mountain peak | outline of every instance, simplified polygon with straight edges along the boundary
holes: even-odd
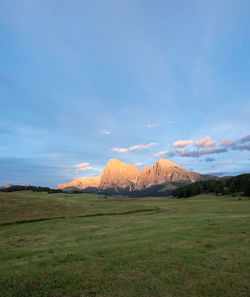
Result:
[[[147,188],[152,186],[166,183],[182,181],[186,181],[191,182],[199,178],[200,175],[195,173],[196,174],[191,174],[186,170],[174,162],[163,158],[156,162],[152,168],[148,168],[144,167],[139,177],[136,185],[136,189],[140,190],[144,188]]]
[[[137,181],[139,174],[139,172],[135,165],[127,164],[123,162],[116,159],[111,159],[107,164],[106,168],[103,171],[101,177],[100,188],[102,189],[115,188],[116,190],[120,189],[124,189],[127,188],[132,189],[135,184]]]
[[[115,165],[118,164],[116,165],[127,164],[115,158],[113,158],[109,160],[107,164],[107,166],[111,165]]]
[[[161,159],[157,162],[155,162],[164,167],[174,167],[172,166],[177,167],[182,167],[180,166],[173,161],[171,161],[167,159],[161,158],[163,159]]]

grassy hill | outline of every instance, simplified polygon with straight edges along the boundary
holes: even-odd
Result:
[[[250,251],[249,247],[250,237],[250,198],[229,196],[199,195],[189,199],[157,198],[145,198],[135,199],[112,196],[106,199],[93,194],[48,194],[44,192],[37,193],[29,191],[0,193],[0,288],[1,296],[8,297],[60,297],[89,296],[156,297],[197,297],[250,296]]]

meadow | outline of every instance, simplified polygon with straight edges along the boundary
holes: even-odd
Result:
[[[178,199],[169,197],[151,198],[102,197],[92,194],[49,194],[42,192],[20,191],[0,194],[0,297],[83,297],[87,296],[120,297],[242,297],[250,297],[250,199],[245,197],[219,196],[202,194],[189,199]]]

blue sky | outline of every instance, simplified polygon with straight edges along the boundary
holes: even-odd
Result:
[[[98,176],[109,159],[114,158],[137,165],[140,169],[145,165],[151,166],[161,157],[170,159],[182,166],[202,173],[233,174],[250,171],[250,116],[250,1],[149,1],[145,0],[105,1],[2,0],[0,4],[0,111],[0,184],[11,183],[55,186],[59,183],[67,182],[78,176]]]

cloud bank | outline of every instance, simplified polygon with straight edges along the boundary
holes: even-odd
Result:
[[[250,142],[250,135],[247,135],[237,140],[230,140],[220,139],[217,145],[216,141],[211,139],[211,137],[207,136],[199,140],[194,140],[190,139],[186,140],[178,140],[174,142],[172,146],[175,148],[179,148],[172,151],[162,151],[153,155],[156,157],[163,157],[161,156],[170,157],[189,157],[198,158],[205,155],[215,154],[227,152],[229,150],[250,151]],[[199,147],[198,149],[188,150],[184,147],[188,146]],[[207,162],[211,162],[215,159],[208,157],[204,159]]]
[[[224,146],[231,148],[233,150],[245,151],[244,150],[250,151],[250,143],[246,143],[249,142],[250,142],[250,135],[247,135],[239,139],[235,140],[219,140],[223,147]]]
[[[183,148],[172,151],[164,151],[154,154],[155,157],[165,156],[168,157],[188,157],[199,158],[199,157],[204,155],[215,154],[220,153],[227,152],[227,150],[226,148],[216,147],[212,147],[214,148],[202,149],[201,149],[189,151]]]

